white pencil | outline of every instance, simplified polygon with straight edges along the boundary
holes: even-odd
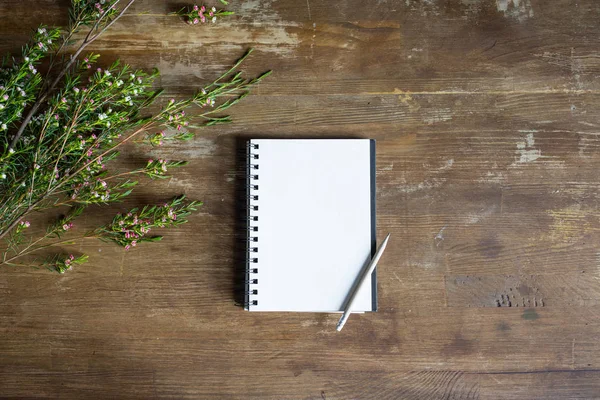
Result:
[[[356,296],[360,289],[363,285],[367,277],[371,275],[383,253],[386,247],[391,234],[388,234],[380,246],[375,255],[369,264],[368,267],[363,270],[364,271],[358,283],[354,287],[354,291],[350,294],[350,298],[348,302],[345,310],[337,325],[336,330],[341,331],[352,311]]]

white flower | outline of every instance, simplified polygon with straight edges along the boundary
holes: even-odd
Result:
[[[119,86],[123,85],[123,81],[122,80],[118,80],[116,83],[117,87],[121,87]]]
[[[0,104],[0,110],[4,109],[6,107],[2,104]]]
[[[130,75],[130,79],[135,79],[136,76],[135,75],[131,73]]]
[[[74,87],[73,89],[75,93],[79,93],[80,90],[78,89],[80,88]]]
[[[104,73],[105,71],[105,75],[110,76],[111,76],[111,74],[109,70],[105,70]]]
[[[211,8],[212,12],[216,12],[216,8],[214,6]]]
[[[216,16],[212,18],[212,23],[215,23],[217,19]]]
[[[98,118],[99,120],[103,120],[107,118],[107,115],[103,113],[99,114],[98,113]]]
[[[3,173],[0,175],[2,179],[6,179],[6,175],[7,174]]]
[[[24,57],[24,61],[27,62],[29,62],[29,57]]]
[[[131,99],[131,97],[129,96],[127,96],[124,98],[126,102],[129,102]]]
[[[3,130],[6,130],[7,129],[7,125],[3,123],[1,126],[2,131]]]
[[[106,126],[108,127],[112,126],[111,125],[110,121],[107,121]]]

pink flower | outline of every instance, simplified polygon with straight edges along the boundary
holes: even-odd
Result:
[[[206,19],[203,15],[201,18],[201,22],[204,23],[205,23]]]
[[[199,22],[199,21],[196,17],[193,21],[193,24],[198,24]]]
[[[200,8],[201,13],[202,12],[206,11],[206,9],[204,5]]]
[[[64,224],[62,227],[64,231],[67,231],[69,229],[69,225],[68,224]]]
[[[194,5],[193,8],[194,11],[197,11],[199,9],[197,5]]]
[[[130,249],[130,245],[126,245],[125,248],[125,250],[129,250]]]
[[[137,243],[138,242],[134,240],[134,241],[131,242],[131,245],[135,247]]]
[[[210,13],[209,11],[209,16],[212,17],[213,17],[214,13],[211,11]]]

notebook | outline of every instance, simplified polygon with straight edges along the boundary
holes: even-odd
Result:
[[[375,186],[375,141],[366,139],[259,139],[248,141],[248,228],[246,310],[253,311],[343,312],[350,291],[376,250]],[[354,312],[377,311],[376,272],[373,272],[357,294]]]

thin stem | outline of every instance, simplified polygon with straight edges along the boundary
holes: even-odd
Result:
[[[29,206],[28,208],[15,218],[15,219],[6,229],[6,230],[1,233],[0,234],[0,239],[1,239],[15,227],[20,221],[22,217],[23,217],[35,207],[43,198],[41,198]]]
[[[144,172],[144,169],[138,169],[136,170],[125,172],[107,177],[102,178],[103,181],[107,181],[115,178],[127,175],[140,174]]]
[[[55,242],[50,243],[42,246],[39,246],[33,249],[26,251],[21,251],[16,255],[8,259],[3,261],[0,265],[6,264],[11,262],[11,261],[31,253],[47,248],[58,245],[67,243],[71,243],[75,241],[80,239],[93,238],[93,232],[91,232],[79,237],[72,239],[67,239]]]
[[[52,169],[51,175],[48,186],[48,190],[50,188],[58,172],[58,164],[63,154],[64,149],[68,139],[76,122],[78,117],[79,117],[79,113],[84,102],[80,102],[75,112],[75,114],[72,118],[71,124],[64,134],[64,138],[60,149],[59,154],[56,159],[53,170]]]
[[[70,30],[65,38],[62,42],[60,46],[55,52],[55,54],[53,58],[52,58],[48,67],[48,70],[44,79],[47,83],[47,80],[49,76],[53,66],[54,66],[55,60],[66,45],[73,35],[77,30],[81,24],[82,23],[78,20],[81,16],[81,10],[80,13],[77,17],[74,25]]]

